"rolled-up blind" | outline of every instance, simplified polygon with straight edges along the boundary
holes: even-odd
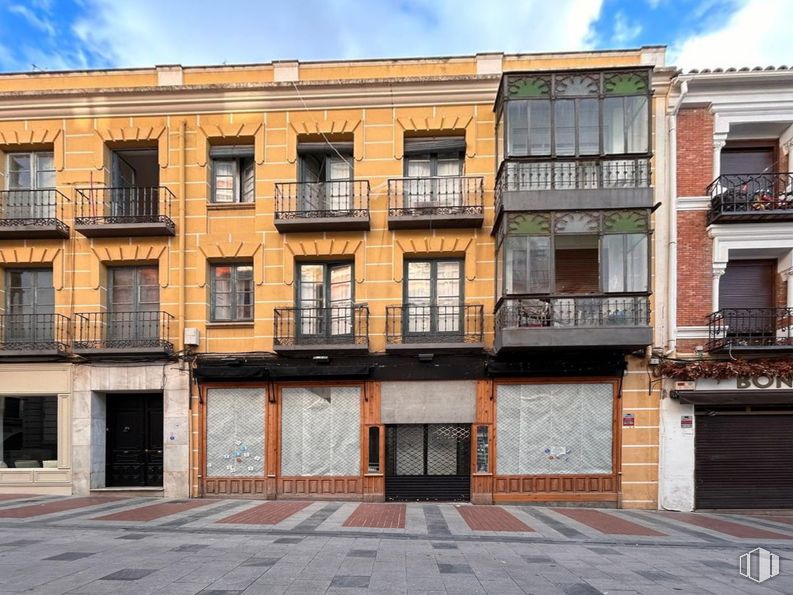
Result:
[[[335,152],[351,154],[353,153],[353,142],[328,142],[321,141],[317,142],[298,142],[298,152],[301,153],[336,153]]]
[[[254,157],[254,145],[223,145],[221,146],[214,146],[210,147],[210,157],[215,158],[229,158]]]
[[[464,136],[446,136],[442,137],[428,137],[404,138],[404,155],[414,154],[437,153],[464,152],[466,147]]]

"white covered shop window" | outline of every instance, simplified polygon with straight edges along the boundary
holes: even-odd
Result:
[[[360,389],[356,387],[316,387],[312,388],[286,388],[282,389],[281,428],[281,476],[351,476],[360,474]]]
[[[207,477],[239,477],[264,475],[264,455],[265,433],[264,417],[265,405],[265,391],[261,388],[248,389],[244,388],[216,388],[207,390],[206,425]]]
[[[503,475],[592,474],[612,473],[612,425],[613,389],[611,384],[599,383],[595,384],[552,384],[498,385],[496,396],[496,473]]]

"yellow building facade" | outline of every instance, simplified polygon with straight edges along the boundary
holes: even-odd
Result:
[[[571,501],[640,508],[657,507],[658,401],[644,354],[653,339],[654,203],[663,199],[653,189],[669,79],[659,47],[609,52],[304,63],[19,74],[0,75],[0,161],[4,220],[0,233],[4,324],[0,373],[4,435],[0,491],[75,493],[147,491],[167,496],[244,495],[269,498],[458,499],[480,502]],[[620,132],[606,122],[615,106],[611,93],[625,106],[644,105],[647,129],[636,133],[629,107],[619,107]],[[647,261],[632,287],[616,279],[643,258]],[[614,252],[634,237],[644,241],[642,252]],[[595,133],[581,123],[594,112]],[[589,277],[592,287],[569,284]]]

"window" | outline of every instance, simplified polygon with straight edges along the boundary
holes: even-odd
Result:
[[[368,429],[368,473],[380,473],[380,428],[376,426],[370,426]]]
[[[247,147],[214,147],[210,150],[212,178],[212,193],[211,202],[218,204],[253,203],[255,198],[255,173],[254,150],[253,146]]]
[[[299,305],[299,328],[302,335],[309,336],[330,336],[351,335],[353,331],[353,263],[299,263],[299,279],[297,300]]]
[[[160,338],[159,293],[158,268],[154,266],[139,266],[137,267],[112,267],[108,269],[109,285],[108,340],[123,341],[156,341]]]
[[[253,321],[254,305],[253,266],[246,264],[232,265],[228,264],[211,265],[211,322]]]
[[[327,211],[336,213],[340,211],[349,211],[353,209],[353,190],[352,186],[353,168],[352,143],[337,143],[335,151],[325,143],[302,143],[297,147],[300,156],[299,169],[299,179],[301,183],[299,198],[300,211]]]
[[[551,102],[547,100],[510,101],[508,105],[508,120],[509,128],[508,132],[509,152],[510,156],[539,156],[551,154]]]
[[[110,213],[115,217],[129,218],[134,221],[141,217],[145,218],[159,216],[161,210],[160,203],[158,150],[154,148],[146,149],[129,149],[112,151],[111,174]]]
[[[612,154],[643,153],[648,151],[648,97],[638,96],[631,97],[608,97],[603,102],[603,122],[604,154]]]
[[[356,387],[315,387],[311,388],[282,388],[281,419],[281,476],[356,476],[360,474],[361,457],[360,446],[360,389]]]
[[[55,199],[54,192],[44,192],[55,188],[55,173],[53,152],[23,152],[7,153],[7,187],[8,191],[3,216],[8,219],[49,218],[55,218]]]
[[[8,269],[6,273],[5,289],[6,299],[6,316],[3,340],[7,342],[49,342],[54,340],[54,289],[51,269]]]
[[[206,471],[208,477],[221,477],[264,476],[265,415],[265,390],[260,388],[249,389],[241,388],[217,389],[207,389],[206,420]]]
[[[408,333],[455,333],[461,331],[461,322],[463,294],[462,260],[431,260],[429,261],[406,261],[405,314],[407,320],[402,324]]]
[[[646,292],[648,285],[648,269],[647,236],[643,234],[613,234],[603,236],[604,257],[603,262],[603,275],[606,287],[604,289],[609,292]]]
[[[555,152],[557,156],[594,155],[599,154],[599,146],[598,99],[562,99],[555,101]]]
[[[515,236],[506,238],[504,250],[506,255],[506,275],[506,294],[522,294],[545,293],[550,291],[550,237]]]
[[[404,181],[405,208],[461,206],[463,198],[462,177],[464,164],[465,136],[444,136],[442,137],[408,137],[404,139],[404,150],[405,176],[410,179]]]
[[[499,384],[496,390],[496,473],[503,475],[604,474],[613,472],[612,454],[613,388],[611,384],[571,384]]]
[[[36,396],[14,397],[0,397],[0,468],[57,468],[58,403],[56,396]]]

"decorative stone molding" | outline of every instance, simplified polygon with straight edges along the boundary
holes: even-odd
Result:
[[[206,246],[203,240],[198,246],[199,251],[203,254],[207,263],[245,259],[253,260],[254,283],[258,286],[264,285],[264,259],[261,253],[262,243],[256,240],[234,242],[230,241],[216,241],[206,238]],[[207,266],[200,266],[197,272],[200,287],[205,287],[207,283]]]
[[[95,149],[95,168],[101,171],[105,166],[105,144],[109,142],[150,141],[158,141],[158,159],[160,168],[166,168],[169,163],[169,153],[170,143],[167,128],[163,125],[157,126],[136,126],[102,129],[96,130],[97,142]]]
[[[57,127],[25,129],[23,123],[4,122],[0,124],[0,145],[23,145],[52,144],[54,153],[54,166],[57,171],[63,171],[64,167],[64,136],[62,128]]]
[[[395,245],[394,264],[395,262],[393,280],[398,283],[402,283],[404,267],[399,264],[404,261],[405,254],[431,255],[436,256],[464,256],[466,280],[473,281],[476,277],[476,263],[475,244],[473,238],[466,239],[442,237],[429,237],[427,238],[406,240],[402,241],[396,240]]]
[[[93,253],[102,264],[121,264],[125,263],[132,264],[138,263],[157,262],[159,270],[159,281],[162,288],[169,287],[170,267],[170,252],[165,245],[140,244],[134,245],[127,244],[105,247],[90,247]],[[91,286],[97,290],[101,284],[101,272],[100,267],[92,267],[91,274]]]
[[[329,257],[354,257],[355,281],[360,284],[365,281],[365,264],[363,256],[363,242],[359,241],[328,239],[291,242],[284,241],[284,256],[283,265],[284,281],[288,286],[294,283],[295,259],[308,259],[313,257],[325,259]],[[360,249],[362,255],[357,255]]]
[[[51,264],[53,271],[53,281],[54,289],[59,290],[63,289],[65,272],[64,261],[64,251],[60,248],[44,248],[27,247],[23,248],[4,249],[0,250],[0,266],[7,267],[20,265],[41,264]]]
[[[354,134],[355,130],[361,125],[361,119],[333,119],[333,114],[327,114],[324,120],[318,120],[316,112],[309,113],[299,112],[290,114],[288,125],[292,132],[287,135],[287,159],[289,163],[295,163],[297,159],[297,136],[322,134],[326,135],[347,134],[353,134],[354,144],[353,158],[357,161],[361,161],[364,157],[364,139],[362,134]],[[329,120],[327,115],[332,116]]]
[[[405,117],[396,119],[397,124],[401,127],[403,134],[394,134],[394,158],[401,159],[404,155],[404,131],[417,132],[429,132],[436,131],[440,132],[461,131],[465,133],[466,147],[466,156],[470,158],[475,157],[477,140],[476,127],[473,113],[467,114],[462,114],[451,111],[446,115],[443,108],[438,108],[435,115]]]
[[[264,163],[265,144],[264,133],[264,123],[263,118],[261,122],[210,124],[199,125],[196,143],[197,165],[203,167],[207,165],[210,139],[221,139],[225,141],[236,138],[254,137],[254,159],[259,166]]]

